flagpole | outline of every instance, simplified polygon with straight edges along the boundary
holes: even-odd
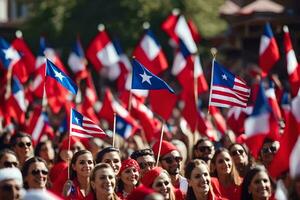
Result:
[[[8,99],[11,94],[11,88],[12,72],[12,68],[14,68],[10,65],[9,64],[7,75],[7,82],[6,86],[5,99]]]
[[[197,115],[198,113],[198,102],[199,104],[198,99],[198,81],[196,75],[195,59],[196,54],[192,55],[195,57],[193,57],[194,61],[193,60],[194,64],[193,70],[194,80],[194,98],[196,107]],[[198,124],[198,118],[196,118],[195,130],[194,135],[195,136],[197,130]]]
[[[209,98],[208,113],[209,115],[209,108],[211,101],[211,96],[213,81],[214,65],[214,64],[216,57],[217,53],[217,49],[215,48],[211,48],[210,50],[213,57],[212,64],[211,78],[210,89]]]
[[[160,155],[162,143],[163,138],[164,128],[165,121],[163,119],[162,124],[161,135],[160,139],[159,146],[158,154],[156,162],[156,166],[158,166],[159,161],[160,157]]]
[[[115,147],[115,142],[116,128],[116,113],[114,112],[113,128],[113,139],[112,146]]]
[[[72,117],[72,107],[70,110],[70,117],[69,130],[68,145],[68,153],[69,155],[70,148],[71,133],[71,129]],[[70,167],[70,159],[68,155],[67,161],[68,159],[68,181],[70,178],[70,169],[69,171]]]
[[[46,89],[45,88],[46,81],[47,67],[47,59],[46,57],[45,72],[44,77],[45,75],[43,86],[43,90],[42,105],[42,110],[45,111],[46,111],[47,103]]]

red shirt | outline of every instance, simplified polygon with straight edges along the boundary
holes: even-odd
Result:
[[[71,194],[67,197],[65,197],[65,200],[86,200],[89,195],[89,194],[85,197],[80,190],[79,181],[78,183],[77,179],[76,177],[73,181],[72,179],[74,187],[72,189]]]
[[[241,198],[241,186],[235,185],[233,184],[228,186],[224,186],[220,183],[218,179],[214,177],[212,177],[211,180],[211,182],[214,194],[215,194],[216,198],[226,198],[232,200],[240,200]]]

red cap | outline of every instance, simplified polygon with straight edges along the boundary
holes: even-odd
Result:
[[[154,167],[154,168],[145,173],[141,180],[141,183],[145,186],[151,188],[152,188],[152,185],[155,179],[162,173],[163,169],[160,167]]]
[[[120,174],[126,169],[130,167],[134,167],[137,171],[140,171],[140,168],[137,162],[138,161],[136,161],[133,159],[129,158],[129,159],[124,160],[121,165],[121,167],[119,173]]]
[[[146,187],[142,185],[136,188],[128,195],[126,199],[129,200],[140,200],[144,199],[149,195],[155,193],[155,191],[153,189]]]
[[[167,154],[173,151],[173,150],[177,150],[177,148],[171,143],[164,140],[162,140],[161,148],[160,157],[162,157]],[[159,147],[159,143],[161,142],[157,141],[153,146],[152,148],[155,156],[157,157],[158,155]]]
[[[60,151],[64,150],[68,150],[68,144],[69,146],[68,142],[69,142],[68,138],[66,138],[61,142],[60,149],[59,147]],[[72,147],[75,143],[79,141],[79,140],[73,137],[69,137],[70,139],[70,147]]]

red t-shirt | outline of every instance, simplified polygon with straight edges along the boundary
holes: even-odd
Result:
[[[221,184],[217,178],[213,177],[211,178],[211,182],[214,194],[215,194],[216,198],[226,198],[232,200],[240,200],[241,198],[241,186],[235,185],[234,184],[227,186],[226,187]]]

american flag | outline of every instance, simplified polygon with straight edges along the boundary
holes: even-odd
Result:
[[[231,106],[243,107],[247,107],[247,103],[250,96],[250,89],[245,83],[243,80],[233,74],[221,65],[215,61],[213,61],[213,70],[210,97],[209,106],[225,107],[227,108]]]
[[[88,138],[97,137],[102,138],[106,137],[106,133],[96,124],[90,119],[84,116],[74,109],[71,109],[71,117],[70,132],[70,136],[75,136],[84,138]]]

